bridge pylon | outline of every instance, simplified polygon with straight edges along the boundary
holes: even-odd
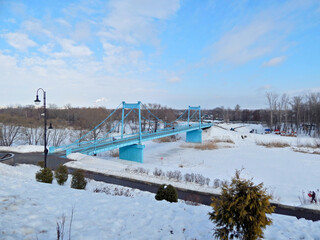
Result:
[[[188,142],[197,143],[201,143],[202,141],[202,136],[201,119],[201,107],[199,106],[188,106],[188,118],[187,123],[189,127],[190,125],[190,112],[191,110],[195,110],[194,114],[193,113],[191,117],[196,114],[198,111],[199,119],[199,129],[198,129],[191,131],[186,132],[186,141]]]
[[[124,100],[122,103],[122,110],[121,131],[121,139],[123,139],[124,127],[124,121],[125,117],[124,113],[125,109],[129,109],[133,110],[134,109],[138,109],[139,123],[139,142],[138,144],[134,144],[122,147],[119,148],[119,158],[124,160],[128,160],[142,163],[143,161],[143,153],[145,146],[145,145],[140,144],[142,143],[141,122],[141,100],[136,103],[126,103]]]

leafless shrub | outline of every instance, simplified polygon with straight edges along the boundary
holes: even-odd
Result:
[[[165,137],[161,138],[155,139],[152,141],[159,143],[171,142],[175,142],[179,139],[174,135]]]
[[[115,150],[109,151],[112,153],[110,153],[112,157],[119,157],[119,150],[117,149]]]
[[[279,141],[264,142],[260,141],[256,141],[256,144],[260,146],[263,146],[269,148],[280,148],[289,147],[290,145],[288,143]]]
[[[296,152],[304,153],[311,154],[316,154],[320,155],[320,151],[308,151],[303,149],[297,148],[293,148],[293,151]]]
[[[112,188],[108,186],[109,187],[99,188],[94,189],[94,192],[99,193],[103,192],[104,193],[108,195],[117,196],[122,196],[129,197],[133,198],[133,189],[129,189],[119,188],[115,187],[114,189],[110,189]]]
[[[153,170],[153,175],[159,177],[164,177],[165,175],[165,174],[161,169],[155,168],[154,172]]]
[[[320,140],[316,139],[315,139],[313,143],[307,142],[309,143],[305,143],[301,144],[303,143],[299,143],[298,142],[297,147],[312,148],[320,148]]]
[[[221,185],[221,180],[216,178],[215,180],[214,178],[213,187],[214,189],[215,187],[215,189],[220,187]]]
[[[149,173],[149,169],[145,169],[141,167],[135,168],[126,167],[125,170],[125,171],[130,172],[132,172],[138,174],[144,174],[148,175]]]
[[[214,142],[217,143],[227,143],[234,144],[234,141],[232,140],[228,137],[225,137],[221,138],[216,138],[212,141]]]
[[[56,229],[57,233],[57,240],[64,240],[65,234],[65,229],[66,217],[63,213],[60,221],[57,221],[57,225]],[[69,236],[68,240],[71,240],[71,233],[73,218],[74,208],[72,208],[71,213],[69,227]]]
[[[216,143],[217,142],[212,141],[208,141],[208,142],[196,144],[183,144],[182,147],[189,148],[193,148],[199,150],[211,150],[218,149],[218,147]]]
[[[176,170],[174,171],[167,171],[166,175],[170,180],[173,179],[179,182],[182,180],[182,175],[180,171]]]
[[[195,174],[195,183],[196,183],[202,186],[206,184],[206,178],[201,174]]]
[[[205,183],[208,187],[209,185],[211,180],[209,179],[211,178],[207,178],[205,179]]]
[[[303,190],[301,196],[298,196],[298,197],[300,201],[301,205],[309,204],[310,202],[310,201],[306,195],[304,191]]]
[[[57,240],[63,240],[64,238],[64,232],[65,220],[66,218],[64,214],[63,214],[61,218],[61,221],[57,221],[57,225],[56,229],[57,233]]]
[[[229,185],[229,181],[225,180],[222,180],[220,183],[221,187],[223,185]]]
[[[194,182],[195,177],[194,173],[188,174],[190,173],[186,173],[184,176],[185,183],[186,182]]]

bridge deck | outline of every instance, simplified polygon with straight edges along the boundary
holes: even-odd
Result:
[[[75,144],[66,146],[63,148],[50,148],[50,153],[61,151],[66,151],[66,155],[77,152],[85,154],[91,155],[131,145],[140,143],[139,133],[134,133],[136,134],[124,135],[123,134],[123,138],[117,136],[117,138],[111,137],[97,140],[93,141],[82,142],[76,145]],[[199,124],[190,124],[188,127],[187,125],[179,126],[179,125],[173,128],[168,128],[160,129],[156,132],[142,132],[141,138],[141,142],[143,142],[165,137],[174,135],[185,132],[193,131],[199,129]],[[208,128],[212,126],[210,123],[201,124],[201,129]]]

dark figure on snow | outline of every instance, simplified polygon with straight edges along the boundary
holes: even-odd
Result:
[[[312,200],[311,198],[311,203],[313,203],[313,200],[316,204],[317,202],[316,197],[316,193],[313,191],[312,190],[311,196]]]

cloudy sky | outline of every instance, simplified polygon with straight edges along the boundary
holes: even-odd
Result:
[[[67,104],[74,106],[98,106],[115,107],[122,101],[132,102],[157,103],[171,107],[184,108],[190,105],[200,105],[205,108],[212,108],[222,106],[233,108],[237,103],[243,108],[266,108],[265,92],[286,93],[293,95],[316,91],[320,91],[320,0],[291,0],[287,1],[269,0],[237,0],[233,1],[207,0],[86,0],[82,1],[62,0],[49,1],[27,0],[23,1],[7,0],[0,0],[0,106],[33,104],[36,91],[40,86],[47,91],[47,102],[63,107]]]

